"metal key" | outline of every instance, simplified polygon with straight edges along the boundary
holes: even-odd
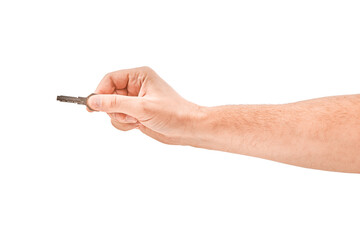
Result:
[[[62,96],[64,95],[57,96],[57,100],[61,102],[66,102],[79,104],[84,105],[86,105],[90,110],[95,111],[88,106],[87,101],[90,96],[95,95],[95,93],[91,93],[88,97],[78,97],[66,96]]]

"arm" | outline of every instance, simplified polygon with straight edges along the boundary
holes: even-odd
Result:
[[[214,149],[263,158],[299,166],[326,170],[350,172],[360,172],[360,95],[349,95],[323,98],[281,105],[243,105],[203,108],[201,116],[194,129],[197,136],[189,141],[192,146]]]
[[[145,134],[163,143],[185,145],[236,153],[263,158],[304,167],[327,170],[360,173],[360,95],[330,97],[280,105],[237,105],[213,107],[202,107],[187,101],[178,94],[150,68],[145,67],[119,71],[108,74],[103,78],[95,92],[99,94],[89,98],[91,108],[108,113],[114,126],[121,130],[139,129]]]

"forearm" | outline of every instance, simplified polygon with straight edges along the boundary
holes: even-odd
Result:
[[[231,152],[268,159],[299,166],[327,170],[351,172],[360,172],[360,95],[330,97],[280,105],[239,105],[202,108],[193,126],[193,137],[189,138],[187,143],[192,146]]]

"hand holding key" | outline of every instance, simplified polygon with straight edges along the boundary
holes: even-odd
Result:
[[[170,144],[180,144],[193,133],[193,121],[199,113],[200,107],[192,103],[187,101],[178,94],[149,67],[138,68],[118,71],[107,74],[101,81],[95,92],[96,95],[90,96],[87,101],[87,105],[93,110],[105,112],[110,116],[112,125],[118,129],[124,131],[138,128],[145,134],[159,141]]]
[[[104,77],[96,89],[95,94],[86,98],[59,96],[61,101],[83,104],[94,110],[108,113],[112,123],[117,129],[126,130],[137,128],[150,137],[167,144],[178,144],[242,154],[263,158],[300,166],[328,170],[360,173],[360,152],[359,148],[360,136],[360,124],[359,120],[360,104],[360,95],[336,96],[286,104],[260,105],[230,105],[214,107],[201,107],[185,100],[179,95],[151,69],[147,67],[116,71],[108,74]]]

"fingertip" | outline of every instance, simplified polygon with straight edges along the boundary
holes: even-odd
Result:
[[[87,100],[87,106],[88,104],[87,108],[91,111],[94,111],[99,109],[100,108],[101,100],[100,96],[94,95],[92,96],[90,96]]]
[[[137,119],[131,116],[127,115],[125,115],[124,122],[129,123],[136,123],[139,121]]]

